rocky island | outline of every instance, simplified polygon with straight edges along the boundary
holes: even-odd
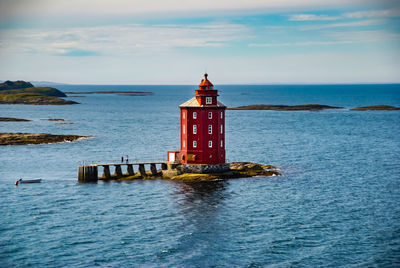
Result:
[[[31,120],[16,118],[0,117],[0,122],[30,122]]]
[[[56,88],[48,87],[36,87],[32,84],[28,82],[22,81],[7,81],[0,84],[0,104],[17,104],[40,105],[61,105],[78,104],[77,102],[61,99],[68,96]]]
[[[281,105],[261,104],[254,104],[256,105],[251,105],[226,108],[229,110],[268,110],[289,111],[318,111],[326,109],[343,109],[343,107],[339,107],[324,105],[316,104],[294,105]]]
[[[391,106],[387,105],[377,105],[373,106],[367,106],[363,107],[353,108],[350,110],[359,111],[369,111],[376,110],[387,111],[400,110],[400,108],[398,107]]]
[[[139,172],[133,175],[124,174],[116,175],[118,174],[109,175],[104,172],[102,176],[97,179],[102,180],[130,181],[135,180],[146,180],[159,179],[191,182],[206,181],[210,181],[232,179],[251,177],[259,177],[280,176],[280,174],[277,167],[270,165],[266,165],[249,162],[234,162],[226,164],[227,168],[224,172],[199,173],[187,172],[182,165],[169,165],[166,170],[161,169],[152,171],[148,171],[143,173]]]
[[[40,144],[44,144],[64,142],[69,142],[77,140],[83,138],[89,138],[90,136],[67,135],[62,135],[42,134],[20,133],[0,133],[0,145],[17,145]]]

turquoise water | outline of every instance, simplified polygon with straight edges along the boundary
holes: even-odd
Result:
[[[63,86],[57,88],[66,91],[116,90],[138,90],[155,92],[153,96],[132,97],[113,95],[88,95],[82,98],[70,98],[83,104],[67,106],[46,106],[0,105],[0,116],[24,118],[34,120],[26,123],[0,123],[0,132],[18,132],[91,135],[95,138],[69,143],[0,147],[0,267],[138,266],[219,267],[357,266],[399,267],[400,260],[400,111],[348,111],[352,107],[382,104],[400,106],[400,85],[304,85],[300,86],[226,85],[216,86],[220,91],[220,100],[228,106],[252,104],[300,104],[315,103],[346,107],[339,110],[285,112],[281,111],[226,111],[226,156],[231,161],[251,161],[280,166],[283,177],[253,178],[193,184],[158,180],[154,181],[115,182],[81,185],[77,184],[77,165],[88,162],[116,160],[127,154],[131,160],[165,160],[167,150],[179,149],[179,110],[177,106],[193,96],[195,86]],[[13,186],[13,182],[18,178],[43,178],[42,184]],[[43,118],[62,118],[74,124],[64,126]]]

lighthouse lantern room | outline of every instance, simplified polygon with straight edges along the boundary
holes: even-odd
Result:
[[[195,91],[194,97],[186,102],[180,105],[181,121],[181,147],[179,155],[181,164],[225,164],[225,112],[226,106],[217,100],[218,90],[213,89],[213,85],[208,79],[208,74],[206,73],[199,86]],[[170,162],[173,157],[169,157]],[[178,159],[173,159],[177,162]]]

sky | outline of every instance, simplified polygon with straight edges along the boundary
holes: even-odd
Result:
[[[76,84],[197,84],[206,70],[210,79],[214,84],[241,84],[396,83],[400,83],[400,0],[394,0],[224,0],[112,0],[0,0],[0,80],[47,81]]]

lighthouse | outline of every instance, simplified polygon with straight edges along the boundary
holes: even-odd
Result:
[[[192,164],[210,165],[225,164],[225,112],[226,106],[222,103],[218,101],[218,90],[214,89],[213,85],[208,79],[208,74],[205,73],[193,98],[180,105],[180,117],[181,124],[180,128],[181,136],[181,147],[180,151],[172,151],[168,152],[168,162],[177,162],[181,164]]]

